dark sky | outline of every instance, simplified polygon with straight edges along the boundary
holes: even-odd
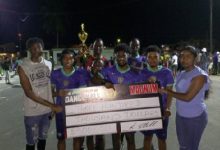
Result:
[[[64,29],[60,35],[61,46],[67,47],[73,43],[79,43],[77,35],[80,29],[81,22],[85,22],[85,30],[89,33],[88,42],[89,43],[99,37],[103,38],[104,42],[108,45],[115,42],[117,37],[121,38],[123,42],[128,42],[131,38],[136,37],[140,39],[143,45],[169,43],[174,43],[181,40],[196,39],[209,39],[209,0],[114,0],[110,1],[106,0],[26,0],[0,0],[0,44],[7,42],[17,42],[17,34],[19,29],[22,34],[22,39],[23,43],[28,37],[35,36],[43,37],[47,47],[52,47],[56,45],[56,27],[55,23],[50,24],[51,28],[50,32],[48,28],[45,28],[45,20],[51,19],[52,21],[55,18],[63,24]],[[214,37],[216,40],[220,40],[220,8],[220,3],[218,0],[214,0]],[[19,21],[26,18],[24,17],[29,16],[25,22]]]

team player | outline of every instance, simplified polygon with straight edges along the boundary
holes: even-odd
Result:
[[[86,68],[88,70],[90,70],[92,65],[94,61],[94,60],[99,59],[101,59],[104,63],[105,67],[106,66],[110,65],[108,63],[107,57],[106,59],[102,54],[102,53],[104,49],[104,43],[102,39],[99,38],[95,40],[92,46],[93,51],[93,55],[91,55],[87,58],[86,63],[85,69]]]
[[[135,38],[131,40],[130,43],[131,54],[128,60],[129,64],[133,70],[134,69],[135,71],[139,71],[143,69],[145,60],[145,57],[140,55],[140,43],[139,39]]]
[[[160,48],[157,46],[151,45],[144,50],[144,55],[146,56],[148,65],[147,66],[141,73],[143,77],[143,81],[155,82],[159,83],[161,87],[163,87],[167,89],[172,89],[174,81],[171,70],[168,69],[159,65],[160,55]],[[169,96],[163,93],[162,98],[162,108],[164,117],[163,118],[163,129],[157,130],[145,131],[143,132],[145,137],[144,140],[144,149],[147,150],[151,150],[153,133],[157,135],[158,141],[159,150],[166,150],[167,129],[168,125],[168,117],[171,115],[170,110],[172,97]]]
[[[86,72],[79,69],[78,70],[74,67],[75,59],[75,54],[73,51],[69,50],[63,50],[62,54],[61,55],[61,60],[62,68],[56,70],[52,72],[51,77],[51,81],[53,85],[55,90],[54,95],[56,98],[56,104],[60,106],[64,107],[64,101],[62,97],[62,96],[66,96],[64,90],[67,89],[73,89],[85,86],[87,86],[87,79]],[[63,111],[61,112],[56,114],[56,119],[57,139],[58,139],[57,148],[59,150],[64,150],[66,149],[65,138],[65,115],[64,117],[65,112]],[[82,144],[83,140],[83,138],[74,138],[73,143],[74,150],[79,150]]]
[[[89,86],[96,86],[105,85],[105,81],[103,75],[101,73],[102,68],[103,70],[104,64],[104,63],[102,59],[99,58],[94,60],[92,66],[91,64],[90,79]],[[93,136],[88,136],[87,139],[87,146],[88,150],[95,150],[93,149],[100,150],[104,150],[105,146],[104,136],[102,135],[96,135],[95,138],[95,145],[94,143]]]
[[[130,49],[128,45],[122,43],[115,47],[114,52],[114,53],[116,56],[116,63],[113,67],[109,68],[105,68],[102,72],[104,79],[113,84],[129,84],[136,83],[137,81],[137,73],[131,70],[130,66],[128,65],[128,61],[129,53]],[[126,136],[128,150],[135,150],[135,146],[134,133],[132,132],[130,133],[125,133],[125,137]],[[121,135],[119,134],[113,134],[112,137],[113,145],[113,149],[116,150],[120,150],[121,142]]]

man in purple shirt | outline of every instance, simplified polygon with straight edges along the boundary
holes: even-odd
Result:
[[[141,73],[143,83],[144,82],[155,82],[159,83],[161,87],[163,87],[167,89],[172,89],[174,81],[171,70],[170,70],[159,65],[160,55],[160,48],[157,46],[152,45],[147,47],[144,51],[144,53],[147,59],[148,66]],[[163,129],[158,130],[144,131],[143,134],[145,135],[144,142],[144,148],[145,150],[149,150],[151,149],[151,145],[153,134],[156,134],[158,139],[159,150],[166,150],[167,126],[168,128],[168,117],[171,115],[170,110],[172,97],[169,96],[163,93],[162,98],[162,112],[164,117],[163,120]]]
[[[53,85],[56,92],[54,92],[54,96],[56,97],[56,104],[61,106],[64,107],[64,101],[62,97],[63,96],[62,91],[65,89],[73,89],[88,85],[87,84],[87,82],[86,71],[80,70],[81,69],[76,70],[74,66],[74,60],[75,54],[73,51],[69,50],[64,50],[61,55],[61,60],[62,68],[55,70],[51,73],[51,79],[52,85]],[[56,119],[57,137],[58,141],[57,146],[58,150],[64,150],[66,149],[65,138],[65,113],[63,108],[63,111],[59,113],[56,113]],[[81,146],[83,141],[83,138],[74,138],[74,149],[80,149]]]
[[[144,64],[145,60],[145,57],[140,55],[140,43],[139,39],[135,38],[130,41],[131,55],[128,60],[128,62],[132,69],[136,70],[134,71],[139,71],[143,69]]]
[[[131,70],[129,65],[128,62],[129,53],[130,49],[128,45],[123,43],[115,47],[114,52],[114,53],[116,56],[116,65],[110,68],[106,68],[102,71],[102,75],[103,75],[105,80],[113,84],[129,84],[136,83],[138,82],[137,73]],[[125,133],[125,137],[126,136],[128,150],[135,150],[135,143],[134,136],[134,132],[130,133]],[[113,145],[113,149],[116,150],[120,150],[121,137],[122,136],[118,134],[114,134],[112,135]]]

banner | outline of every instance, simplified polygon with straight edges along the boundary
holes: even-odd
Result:
[[[103,86],[81,88],[70,90],[68,94],[65,98],[66,138],[79,137],[94,135],[98,135],[109,134],[120,132],[130,132],[146,130],[161,129],[162,127],[162,118],[161,105],[160,94],[158,94],[158,84],[146,84],[124,85],[118,85],[114,85],[115,90],[113,89],[108,89]]]

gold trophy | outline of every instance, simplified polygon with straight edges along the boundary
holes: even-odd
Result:
[[[88,34],[89,33],[85,32],[84,27],[84,23],[82,23],[81,26],[81,30],[78,34],[79,38],[82,43],[83,46],[85,46],[85,43],[87,39],[88,35]]]
[[[88,37],[88,33],[86,31],[85,33],[84,24],[83,22],[81,25],[81,30],[78,34],[78,36],[82,44],[80,44],[79,51],[79,57],[84,58],[82,59],[86,62],[87,59],[89,55],[89,50],[85,43]]]

